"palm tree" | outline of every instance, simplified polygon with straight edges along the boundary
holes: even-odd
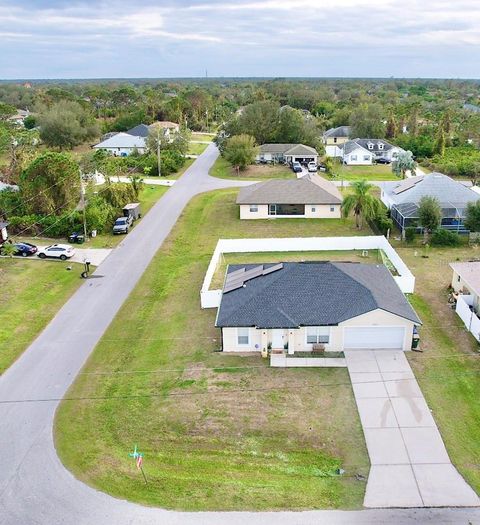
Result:
[[[380,203],[379,199],[370,193],[373,185],[364,180],[351,182],[350,188],[352,188],[354,192],[348,194],[344,199],[342,205],[342,213],[345,218],[353,211],[355,217],[357,228],[361,229],[363,226],[363,219],[369,220],[374,218],[380,210]]]

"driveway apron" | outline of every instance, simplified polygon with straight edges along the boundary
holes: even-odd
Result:
[[[400,351],[382,350],[357,350],[344,352],[364,433],[371,464],[364,502],[365,507],[421,507],[480,506],[479,498],[454,467],[451,462],[438,429],[404,353]]]

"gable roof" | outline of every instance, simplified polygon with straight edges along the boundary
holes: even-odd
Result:
[[[146,141],[144,137],[130,135],[130,134],[121,132],[123,133],[118,133],[92,147],[100,149],[105,148],[146,148]]]
[[[319,155],[315,148],[301,144],[281,143],[282,144],[270,143],[260,145],[259,149],[259,153],[262,154],[269,153],[283,155]]]
[[[475,293],[480,296],[480,262],[476,261],[474,262],[460,262],[450,263],[450,266],[461,278],[471,289]]]
[[[258,276],[246,282],[242,287],[223,293],[217,316],[216,327],[253,326],[264,328],[297,328],[301,326],[333,326],[352,318],[377,309],[381,309],[420,324],[421,322],[385,266],[354,263],[320,262],[293,263],[289,262],[273,272]],[[228,265],[227,274],[245,267],[245,265]],[[259,265],[246,265],[247,270]],[[265,270],[273,264],[263,264]]]
[[[398,206],[403,205],[418,205],[422,197],[427,196],[431,196],[437,198],[440,203],[441,207],[445,209],[455,207],[460,210],[464,209],[468,203],[477,201],[480,197],[477,193],[468,188],[464,185],[443,174],[437,172],[433,172],[427,175],[418,176],[403,180],[399,182],[387,183],[384,184],[384,189],[394,204]]]
[[[148,137],[150,129],[148,125],[142,124],[140,124],[136,126],[125,132],[128,134],[134,136],[140,137],[144,137],[144,138]]]
[[[324,138],[337,137],[349,137],[351,132],[351,126],[338,126],[340,127],[332,128],[328,129],[324,134]]]
[[[317,175],[312,174],[295,179],[274,179],[247,186],[240,189],[236,200],[237,204],[340,204],[343,199],[337,187],[331,182]]]
[[[396,148],[402,150],[402,148],[395,146],[383,139],[365,139],[357,138],[346,142],[342,145],[337,146],[340,148],[343,148],[346,155],[358,147],[360,147],[370,152],[377,153],[382,153],[390,150]],[[380,148],[381,144],[384,147]]]

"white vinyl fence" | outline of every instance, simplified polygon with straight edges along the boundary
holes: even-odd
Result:
[[[456,312],[462,320],[465,326],[472,334],[479,343],[480,341],[480,320],[477,316],[474,311],[469,308],[473,305],[473,297],[470,295],[459,295],[457,301]]]
[[[215,308],[220,305],[222,290],[210,290],[210,285],[223,253],[244,253],[321,251],[382,250],[399,273],[394,278],[403,293],[414,293],[415,277],[388,241],[384,236],[356,236],[352,237],[323,237],[301,238],[270,238],[248,239],[220,239],[217,244],[207,270],[201,291],[201,308]]]

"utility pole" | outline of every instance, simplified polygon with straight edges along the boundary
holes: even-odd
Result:
[[[160,155],[161,151],[160,136],[160,125],[157,125],[157,156],[158,168],[158,172],[159,178],[161,175],[161,162]]]
[[[83,181],[82,172],[80,168],[79,171],[80,183],[81,201],[83,220],[83,222],[84,240],[87,241],[87,232],[86,221],[85,200],[85,191]]]

